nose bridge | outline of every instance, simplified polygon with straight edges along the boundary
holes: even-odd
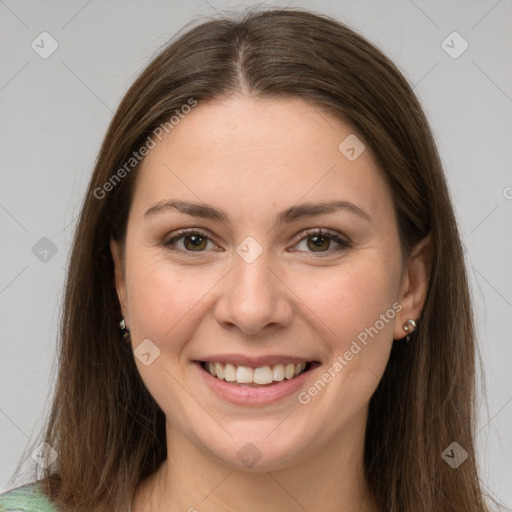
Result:
[[[253,239],[249,237],[237,247],[233,262],[233,268],[227,280],[216,312],[217,320],[222,323],[235,324],[245,332],[256,334],[268,324],[286,324],[291,318],[291,310],[283,286],[270,269],[272,265],[267,251]]]

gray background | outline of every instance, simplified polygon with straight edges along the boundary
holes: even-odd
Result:
[[[0,215],[1,237],[0,271],[1,342],[0,401],[0,492],[7,489],[8,480],[29,440],[34,441],[47,406],[54,375],[56,335],[70,240],[81,200],[103,135],[113,112],[126,89],[161,44],[193,18],[253,4],[215,0],[193,0],[183,3],[168,1],[30,1],[0,0],[0,124],[1,158]],[[509,325],[512,314],[512,187],[512,71],[510,56],[512,48],[512,4],[511,0],[451,1],[320,1],[267,3],[266,5],[299,6],[332,15],[365,35],[397,63],[417,92],[431,122],[451,188],[465,246],[473,293],[487,395],[481,394],[478,413],[478,445],[483,479],[488,490],[512,507],[512,391],[510,366],[512,349]],[[58,42],[58,49],[45,60],[30,46],[33,41],[48,50],[51,42],[39,36],[45,30]],[[457,59],[449,56],[462,50],[463,40],[446,37],[456,30],[470,46]]]

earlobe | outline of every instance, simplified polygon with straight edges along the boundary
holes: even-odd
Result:
[[[123,316],[126,311],[127,302],[126,297],[126,284],[124,274],[124,267],[121,247],[120,247],[119,243],[112,239],[111,238],[110,245],[110,250],[113,258],[114,268],[115,284],[120,305]]]
[[[404,273],[400,295],[400,302],[402,309],[395,325],[394,334],[394,339],[400,339],[411,333],[411,327],[405,328],[403,327],[412,325],[409,321],[417,322],[420,316],[427,297],[431,270],[433,249],[431,237],[429,234],[415,246],[410,255],[407,263],[407,267]]]

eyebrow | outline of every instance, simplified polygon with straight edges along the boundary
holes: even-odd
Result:
[[[318,216],[324,214],[333,213],[337,211],[346,211],[362,218],[367,221],[371,221],[371,216],[362,209],[349,201],[339,200],[319,203],[306,203],[290,207],[280,212],[276,217],[276,225],[291,223],[305,217]],[[184,201],[170,201],[164,200],[149,208],[145,213],[146,218],[158,213],[174,209],[191,216],[220,221],[224,222],[229,225],[231,224],[229,217],[225,212],[207,204],[201,203],[195,203]]]

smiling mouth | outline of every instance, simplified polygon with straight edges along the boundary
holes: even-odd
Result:
[[[319,365],[317,362],[295,363],[268,365],[255,368],[247,366],[235,365],[228,363],[198,361],[203,370],[207,372],[212,376],[220,380],[242,387],[262,387],[271,386],[284,380],[291,380]]]

